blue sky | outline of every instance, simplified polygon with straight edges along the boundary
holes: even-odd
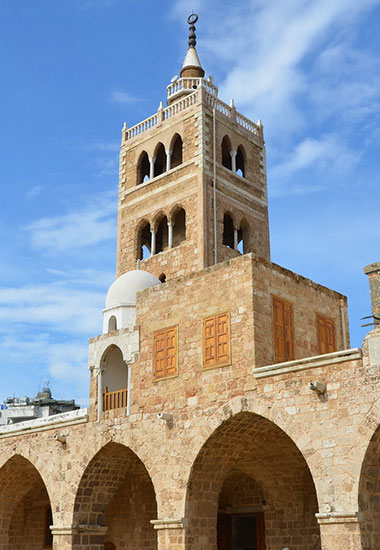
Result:
[[[254,120],[263,120],[267,148],[272,260],[349,296],[351,344],[359,347],[367,329],[362,329],[360,318],[370,313],[368,283],[361,267],[380,259],[379,235],[380,133],[380,0],[242,0],[235,2],[220,0],[136,1],[124,0],[0,0],[0,236],[0,366],[1,372],[0,401],[11,394],[33,396],[45,380],[49,380],[55,397],[75,398],[85,406],[88,396],[87,340],[101,332],[101,310],[115,271],[116,200],[120,130],[125,120],[129,127],[155,112],[173,75],[178,73],[187,49],[187,15],[193,10],[199,13],[197,50],[207,74],[214,76],[222,101],[234,99],[238,110]]]

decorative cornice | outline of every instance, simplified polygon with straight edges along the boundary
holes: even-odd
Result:
[[[297,360],[274,364],[262,367],[251,369],[256,379],[309,369],[314,368],[331,365],[332,364],[361,359],[362,353],[360,348],[352,348],[354,349],[343,350],[327,354],[320,355]]]

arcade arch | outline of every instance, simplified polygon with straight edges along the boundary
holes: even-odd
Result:
[[[307,463],[294,442],[277,426],[267,419],[249,412],[240,412],[219,426],[202,447],[192,467],[186,504],[186,516],[189,521],[189,530],[187,538],[187,550],[236,550],[238,539],[242,548],[257,548],[258,550],[289,547],[293,550],[315,550],[321,548],[319,529],[315,515],[318,511],[316,491]]]
[[[380,425],[372,437],[367,449],[362,466],[359,485],[359,503],[361,540],[363,550],[371,550],[376,548],[380,548]]]
[[[155,492],[151,479],[143,463],[132,450],[118,443],[109,443],[94,456],[87,466],[82,476],[78,489],[75,501],[73,520],[73,524],[87,526],[87,533],[96,532],[96,534],[77,536],[73,545],[73,550],[104,550],[105,547],[128,548],[128,550],[157,550],[157,532],[153,528],[150,521],[157,518],[157,508]],[[101,527],[105,528],[106,534],[101,534]]]
[[[38,548],[52,548],[53,540],[49,527],[52,523],[52,510],[46,487],[40,474],[30,461],[19,455],[13,455],[0,470],[0,549],[5,550],[34,550]]]

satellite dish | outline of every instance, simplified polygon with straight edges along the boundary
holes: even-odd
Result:
[[[171,82],[173,83],[178,80],[178,76],[176,75],[172,77]]]

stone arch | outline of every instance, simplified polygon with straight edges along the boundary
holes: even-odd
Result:
[[[176,205],[172,210],[170,214],[170,219],[173,225],[173,247],[178,246],[182,241],[186,240],[186,212],[184,208],[180,205]]]
[[[156,146],[154,153],[154,177],[156,177],[162,174],[166,171],[166,154],[165,147],[162,142],[159,142]]]
[[[222,241],[223,245],[228,247],[234,249],[234,219],[232,213],[229,211],[225,211],[223,218],[223,234]]]
[[[49,527],[52,522],[52,507],[47,487],[40,473],[32,462],[20,454],[15,454],[6,460],[0,469],[0,547],[4,550],[26,550],[39,547],[52,548],[52,537]]]
[[[269,527],[265,532],[269,548],[290,546],[295,550],[313,550],[321,547],[319,529],[315,515],[319,511],[316,489],[308,463],[295,442],[274,420],[253,412],[248,409],[261,409],[261,406],[240,398],[233,401],[230,406],[225,406],[208,423],[208,438],[204,429],[203,443],[192,465],[187,485],[186,508],[185,516],[189,523],[186,550],[217,550],[217,519],[224,485],[231,473],[250,480],[250,486],[243,498],[239,493],[230,494],[229,514],[237,516],[245,513],[253,517],[258,514],[265,514]],[[268,405],[266,404],[266,416],[274,416],[272,411],[268,414]],[[289,429],[290,424],[282,417],[282,421]],[[300,430],[298,425],[297,436],[300,437]]]
[[[250,230],[249,223],[244,217],[240,222],[238,232],[238,250],[243,254],[245,254],[251,250],[250,243]]]
[[[155,216],[153,224],[155,234],[156,244],[155,253],[159,253],[164,251],[168,246],[168,219],[166,215],[162,210]]]
[[[367,446],[364,450],[359,479],[357,486],[358,503],[359,509],[361,542],[363,550],[370,550],[380,546],[380,399],[378,399],[367,414],[362,423],[360,433],[371,431]]]
[[[150,164],[148,154],[145,150],[140,153],[137,163],[137,165],[136,184],[138,185],[143,183],[149,180],[150,178]]]
[[[128,366],[125,360],[123,350],[117,345],[111,343],[104,351],[100,363],[101,368],[103,369],[102,380],[103,410],[109,410],[127,407],[128,377]]]
[[[82,525],[86,534],[76,536],[73,545],[73,550],[104,550],[104,542],[112,542],[117,547],[127,547],[133,550],[138,550],[142,548],[149,550],[157,550],[157,535],[149,521],[157,518],[157,505],[155,491],[152,481],[145,466],[138,456],[129,448],[119,443],[111,442],[101,448],[92,458],[87,465],[80,480],[75,499],[73,518],[73,525]]]
[[[182,164],[183,160],[183,141],[181,135],[177,133],[175,133],[171,141],[170,146],[171,155],[170,166],[171,168],[175,168]]]
[[[232,166],[231,151],[232,149],[231,142],[230,138],[226,135],[225,135],[222,140],[221,148],[222,158],[222,165],[230,170],[232,170]]]
[[[239,145],[237,149],[236,160],[236,173],[242,177],[245,177],[246,173],[246,154],[243,146]]]
[[[136,251],[136,259],[143,260],[149,258],[151,254],[151,225],[149,221],[145,218],[140,221],[136,228],[136,245],[135,247]]]

